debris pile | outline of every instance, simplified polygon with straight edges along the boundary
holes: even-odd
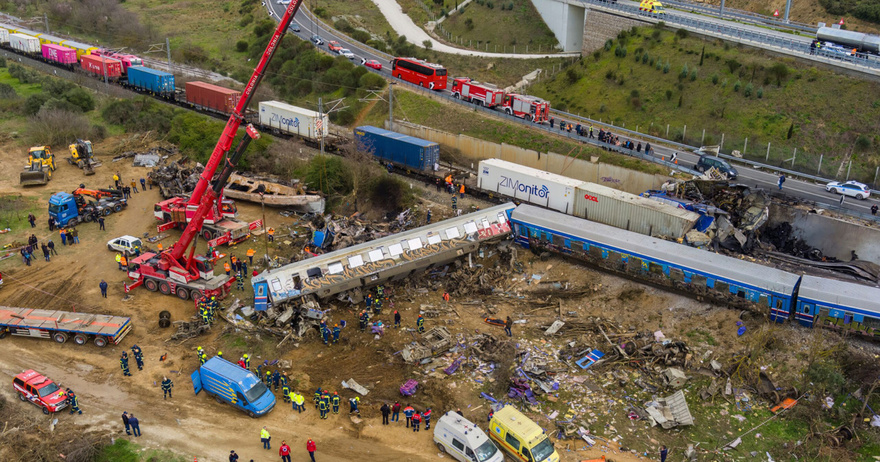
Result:
[[[162,197],[166,198],[185,196],[192,192],[198,183],[199,177],[204,168],[200,163],[193,164],[185,158],[153,170],[148,175],[153,184],[159,186]]]

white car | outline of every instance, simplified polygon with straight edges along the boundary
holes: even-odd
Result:
[[[871,194],[870,188],[865,184],[855,181],[848,181],[844,183],[836,182],[829,182],[825,187],[827,191],[842,195],[854,197],[860,200],[867,199]]]
[[[126,255],[131,255],[135,254],[135,248],[139,249],[139,251],[143,251],[143,245],[140,239],[129,235],[125,235],[108,241],[107,246],[112,251],[122,252]]]
[[[343,56],[344,56],[349,59],[355,59],[356,56],[349,50],[344,48],[341,48],[338,53]]]

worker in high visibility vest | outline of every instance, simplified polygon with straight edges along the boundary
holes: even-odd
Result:
[[[120,254],[121,257],[119,262],[120,264],[120,268],[123,270],[127,271],[127,260],[125,256]]]
[[[226,273],[227,276],[229,276],[231,272],[231,265],[228,263],[230,262],[224,262],[224,269]]]
[[[246,254],[249,259],[249,262],[252,266],[253,264],[253,257],[255,254],[255,250],[251,248],[249,248],[246,253]]]
[[[268,239],[270,242],[274,242],[274,236],[275,232],[274,228],[270,227],[267,231]]]
[[[123,270],[122,263],[122,254],[118,252],[115,258],[115,259],[118,264],[118,268],[119,270]]]

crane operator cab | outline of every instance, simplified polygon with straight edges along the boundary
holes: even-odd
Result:
[[[210,259],[203,255],[195,256],[196,267],[199,272],[200,277],[207,280],[213,279],[215,277],[214,270],[214,261]]]

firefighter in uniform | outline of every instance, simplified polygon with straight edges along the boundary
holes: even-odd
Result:
[[[272,384],[272,372],[268,370],[267,369],[266,374],[264,377],[267,388],[270,388]]]
[[[382,305],[382,298],[378,298],[374,301],[373,306],[373,310],[376,315],[378,315],[381,313]]]
[[[294,405],[294,409],[301,413],[305,410],[304,405],[304,396],[300,394],[296,394],[295,392],[291,392],[292,400]]]
[[[201,358],[201,357],[204,353],[204,349],[200,346],[198,346],[197,349],[197,357]]]
[[[131,347],[131,349],[139,370],[143,370],[143,354],[141,348],[137,345],[136,344]]]
[[[174,385],[171,379],[168,378],[164,376],[161,385],[164,395],[163,399],[167,399],[168,397],[172,397],[172,389]]]
[[[380,299],[384,297],[384,286],[381,285],[377,287],[377,298]]]
[[[430,408],[427,408],[423,414],[422,412],[422,417],[425,423],[425,430],[429,430],[430,428],[430,422],[431,414],[432,412]]]
[[[279,371],[276,369],[272,375],[272,382],[274,386],[274,391],[277,391],[280,383],[280,379],[281,375]]]
[[[334,393],[332,399],[332,409],[334,414],[338,414],[339,412],[340,397],[339,397],[338,393],[334,391]]]
[[[244,291],[244,276],[242,271],[238,271],[236,275],[237,283],[237,287],[239,291]]]
[[[368,315],[366,314],[366,310],[362,310],[362,311],[359,316],[359,327],[362,332],[364,332],[366,328],[368,320]]]
[[[282,394],[284,402],[286,403],[291,401],[290,396],[290,390],[288,384],[284,383],[282,386]]]
[[[74,392],[69,388],[66,389],[67,395],[67,400],[71,407],[70,414],[78,413],[82,415],[82,412],[78,405],[78,399]]]
[[[127,352],[123,351],[123,352],[120,359],[120,366],[123,372],[124,376],[129,376],[133,375],[129,372],[128,358]]]
[[[321,397],[322,393],[322,389],[320,387],[315,391],[314,396],[314,402],[317,410],[318,408],[319,410],[319,404]]]
[[[202,353],[199,358],[200,362],[200,365],[204,365],[207,360],[208,359],[206,354],[204,353]]]
[[[318,408],[320,412],[320,418],[322,419],[326,419],[328,411],[327,404],[323,399],[319,399],[318,406]]]
[[[249,355],[245,353],[243,356],[243,358],[245,363],[245,367],[246,369],[250,370],[250,360]]]
[[[332,330],[333,340],[334,344],[338,343],[339,338],[341,331],[341,329],[338,324],[335,324]]]
[[[368,294],[367,299],[366,297],[365,302],[366,310],[369,311],[371,310],[372,304],[374,300],[372,294]]]
[[[420,315],[419,314],[417,321],[417,329],[419,333],[423,333],[425,332],[424,323],[424,318]]]
[[[330,329],[325,325],[324,325],[322,329],[322,333],[323,343],[328,346],[331,333]]]

